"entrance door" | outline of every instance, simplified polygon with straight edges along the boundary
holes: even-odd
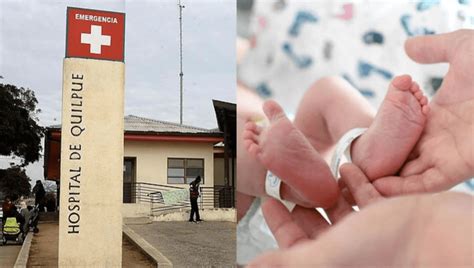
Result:
[[[135,203],[135,193],[136,171],[136,158],[126,157],[125,159],[124,157],[123,179],[123,203]]]

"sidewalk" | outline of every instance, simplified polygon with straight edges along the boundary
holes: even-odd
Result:
[[[129,227],[157,249],[166,257],[170,260],[175,267],[193,267],[212,266],[227,267],[236,265],[236,224],[231,222],[202,222],[198,224],[186,222],[154,222],[150,224],[126,225]]]
[[[28,267],[34,266],[38,266],[57,267],[58,233],[58,222],[41,222],[37,225],[40,231],[33,236],[28,263]]]
[[[0,246],[0,267],[13,267],[15,263],[16,259],[21,248],[21,245],[16,245],[10,244],[11,242],[10,240],[8,244],[4,246]]]
[[[45,267],[58,267],[58,236],[59,226],[57,222],[46,222],[39,225],[40,232],[33,237],[28,264],[28,267],[36,267],[40,266]],[[129,242],[123,239],[122,258],[122,267],[156,267],[156,265],[145,256],[134,246]]]

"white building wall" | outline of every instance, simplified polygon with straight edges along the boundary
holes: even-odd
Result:
[[[204,182],[201,186],[210,187],[214,185],[214,166],[213,143],[182,142],[148,141],[125,141],[124,154],[125,157],[136,157],[136,178],[137,182],[145,182],[161,184],[167,185],[167,158],[200,158],[204,159]],[[188,188],[187,184],[172,184],[170,185]]]

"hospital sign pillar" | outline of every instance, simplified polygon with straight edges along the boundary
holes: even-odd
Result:
[[[124,36],[125,14],[121,13],[75,8],[67,8],[66,55],[63,66],[62,118],[61,141],[61,166],[59,244],[58,263],[60,267],[80,266],[85,267],[114,267],[121,266],[122,254],[122,201],[124,106]]]

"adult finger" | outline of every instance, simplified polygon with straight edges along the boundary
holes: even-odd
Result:
[[[435,167],[427,170],[421,174],[417,174],[405,177],[401,177],[393,176],[381,178],[373,182],[374,187],[384,196],[391,196],[408,194],[415,193],[435,192],[439,191],[446,190],[455,185],[457,183],[451,181],[439,171]]]
[[[419,157],[409,161],[404,165],[399,173],[400,177],[407,177],[413,175],[420,174],[426,171],[426,170],[430,168],[430,166],[429,162],[425,160],[426,159],[422,156]]]
[[[330,224],[316,209],[312,208],[305,208],[300,206],[296,206],[291,213],[291,215],[294,221],[306,234],[309,238],[313,239],[317,237],[321,234],[325,232],[330,226]]]
[[[340,195],[336,204],[336,205],[330,208],[325,210],[331,223],[334,224],[336,223],[353,211],[352,206],[345,200],[344,196]]]
[[[339,178],[338,183],[340,189],[341,195],[345,198],[346,202],[352,206],[356,206],[356,203],[351,193],[345,183],[341,178],[340,180]]]
[[[259,256],[251,262],[249,263],[248,267],[328,267],[330,263],[328,259],[336,260],[332,262],[333,267],[336,263],[340,263],[341,259],[339,256],[345,254],[338,252],[339,248],[335,247],[325,248],[324,245],[328,244],[328,240],[321,244],[318,240],[311,240],[296,246],[290,249],[286,249],[270,252]],[[339,240],[334,242],[334,244],[341,243]],[[334,258],[335,256],[340,258]]]
[[[289,201],[304,207],[309,208],[313,208],[317,206],[319,205],[314,201],[310,201],[301,196],[299,192],[293,187],[292,187],[285,182],[283,180],[281,183],[280,194],[282,199],[285,200]]]
[[[259,256],[255,259],[250,262],[246,267],[290,267],[290,264],[291,258],[288,257],[288,251],[279,250],[277,251],[270,252]]]
[[[266,253],[259,256],[250,262],[247,267],[254,267],[258,268],[263,267],[306,267],[322,267],[317,263],[318,259],[324,258],[326,256],[319,256],[320,252],[318,251],[319,247],[314,247],[313,244],[317,241],[312,241],[303,245],[290,249],[279,250]]]
[[[263,214],[267,224],[274,236],[277,241],[280,248],[288,248],[300,242],[308,240],[308,237],[304,231],[294,222],[292,217],[290,213],[286,207],[279,201],[270,197],[262,206]]]
[[[460,30],[453,32],[442,34],[419,36],[408,39],[405,43],[405,50],[408,56],[415,61],[419,63],[430,63],[449,62],[452,58],[454,53],[456,49],[456,41],[460,39],[464,35],[466,35],[466,30]]]
[[[255,197],[248,195],[245,194],[238,191],[236,191],[237,202],[236,206],[237,212],[237,219],[239,222],[241,218],[244,217],[252,203],[253,202]]]
[[[361,208],[369,204],[377,201],[383,199],[381,195],[372,184],[367,177],[357,166],[353,164],[348,163],[341,166],[340,170],[341,176],[347,186],[352,194],[358,206]]]
[[[251,262],[249,263],[248,267],[320,267],[326,267],[331,266],[328,260],[342,254],[338,253],[338,248],[334,248],[331,252],[324,248],[320,244],[317,240],[313,240],[306,243],[302,244],[290,249],[287,249],[270,252],[259,256]],[[338,266],[337,263],[340,263],[340,258],[332,262],[332,266]]]
[[[351,206],[355,206],[357,205],[354,198],[352,194],[346,186],[345,188],[341,189],[341,195],[343,196],[347,203],[351,205]]]

